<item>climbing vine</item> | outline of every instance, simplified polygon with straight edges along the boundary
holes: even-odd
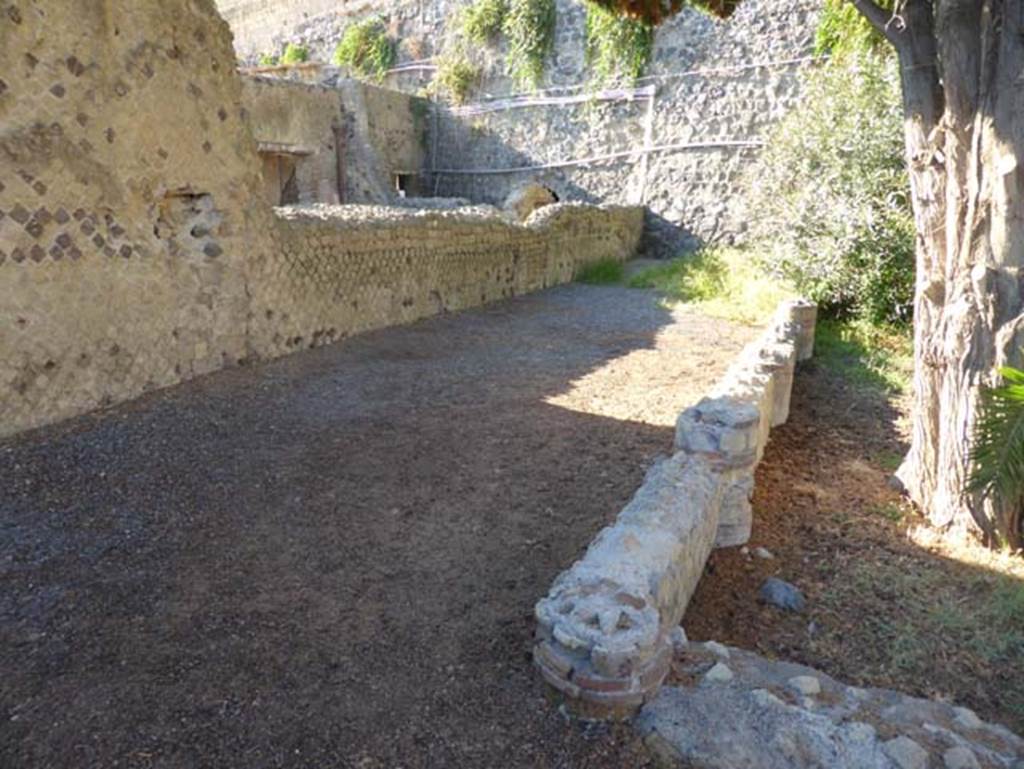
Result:
[[[288,43],[280,59],[280,63],[284,65],[293,65],[305,62],[309,59],[309,50],[306,46],[294,43]]]
[[[508,44],[506,64],[508,73],[519,87],[531,89],[538,87],[543,78],[546,58],[552,47],[556,17],[555,0],[510,0],[503,25]]]
[[[481,75],[481,68],[472,62],[466,53],[458,49],[445,51],[436,61],[436,70],[429,89],[434,93],[442,93],[448,96],[453,103],[460,104],[464,102]]]
[[[355,74],[360,77],[380,80],[392,65],[395,58],[395,48],[389,37],[383,20],[377,17],[372,17],[350,25],[345,30],[334,54],[334,60],[336,64],[347,67]]]
[[[461,10],[458,17],[457,28],[459,33],[468,40],[479,45],[486,45],[494,41],[502,31],[508,8],[508,0],[478,0]]]
[[[587,59],[593,69],[595,82],[602,83],[623,80],[632,82],[642,75],[651,57],[654,35],[653,26],[639,19],[626,17],[588,0],[586,5],[586,47]]]

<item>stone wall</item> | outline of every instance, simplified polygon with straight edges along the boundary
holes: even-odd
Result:
[[[339,191],[337,141],[344,122],[337,90],[273,78],[243,77],[243,104],[247,112],[250,125],[261,154],[271,162],[278,153],[289,159],[294,165],[297,198],[296,203],[340,203]],[[275,205],[282,201],[270,199],[268,194],[268,200]]]
[[[251,354],[246,339],[246,264],[262,246],[271,211],[262,201],[260,170],[255,143],[241,112],[241,83],[234,69],[230,32],[208,0],[143,3],[127,0],[83,4],[77,0],[19,1],[0,3],[0,435],[39,425],[115,402],[245,359]]]
[[[278,354],[337,340],[368,330],[471,307],[567,282],[581,266],[604,259],[625,260],[636,251],[642,228],[641,209],[558,204],[536,211],[522,226],[498,218],[492,209],[423,210],[360,206],[278,209],[279,221],[274,255],[251,280],[253,315],[250,344],[264,353]]]
[[[640,212],[570,208],[551,212],[524,227],[512,227],[491,215],[398,211],[274,212],[265,200],[256,143],[243,107],[243,86],[234,66],[230,32],[209,0],[178,0],[141,4],[127,0],[85,5],[68,0],[0,2],[0,436],[50,423],[237,363],[277,355],[374,327],[475,303],[570,278],[572,259],[628,256],[637,245]],[[333,96],[306,90],[324,127]]]
[[[740,545],[749,538],[754,471],[765,449],[771,428],[787,420],[795,360],[811,356],[816,315],[815,306],[802,302],[785,303],[761,337],[746,348],[709,396],[679,416],[674,455],[656,463],[614,524],[600,532],[581,559],[557,578],[547,596],[535,607],[538,624],[534,659],[540,673],[580,716],[627,718],[655,694],[667,674],[679,624],[713,547]]]
[[[455,111],[440,104],[426,165],[437,172],[424,183],[428,193],[496,204],[515,186],[534,178],[555,189],[563,199],[648,205],[651,249],[666,255],[707,242],[742,240],[748,216],[742,201],[743,177],[771,125],[799,100],[805,69],[809,66],[818,0],[745,0],[732,19],[721,23],[695,10],[685,10],[658,28],[649,73],[630,89],[606,91],[596,99],[584,53],[585,11],[576,0],[558,0],[556,36],[541,95],[520,94],[504,72],[503,45],[473,51],[473,59],[486,70],[472,103]],[[387,86],[413,92],[426,85],[433,73],[429,59],[439,54],[452,33],[450,22],[466,0],[438,0],[345,4],[322,10],[316,0],[292,0],[291,15],[268,13],[259,0],[221,1],[235,28],[239,53],[251,57],[259,50],[278,50],[287,39],[308,43],[315,58],[328,61],[347,23],[370,14],[384,15],[398,44],[399,66],[384,81]]]

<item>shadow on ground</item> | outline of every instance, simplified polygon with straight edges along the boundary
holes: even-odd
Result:
[[[743,555],[738,548],[715,551],[682,623],[694,640],[718,640],[777,658],[809,664],[849,684],[889,688],[970,706],[982,716],[1024,734],[1024,600],[1024,564],[988,555],[982,548],[940,546],[910,532],[925,523],[886,482],[907,448],[903,440],[905,405],[886,390],[889,380],[851,361],[836,361],[835,350],[823,350],[823,356],[800,366],[795,381],[790,422],[775,430],[757,476],[751,548],[764,546],[776,557],[768,560]],[[758,587],[771,574],[793,582],[808,595],[807,614],[785,614],[756,602]]]
[[[652,348],[672,317],[648,292],[609,287],[568,286],[473,311],[370,334],[254,368],[225,371],[115,409],[0,444],[0,765],[13,767],[100,766],[616,767],[642,765],[631,737],[621,729],[574,730],[547,704],[529,662],[534,603],[630,497],[654,455],[670,450],[672,428],[600,417],[544,403],[580,378],[636,350]],[[674,327],[685,341],[681,358],[652,357],[650,367],[679,365],[680,389],[712,380],[746,339],[724,322],[692,315]]]

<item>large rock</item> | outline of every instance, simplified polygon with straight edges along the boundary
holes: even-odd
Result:
[[[880,689],[867,690],[847,686],[813,669],[790,663],[771,661],[740,649],[728,649],[728,675],[722,675],[721,645],[690,643],[674,659],[675,680],[687,682],[664,686],[655,698],[644,706],[635,724],[661,766],[700,769],[914,769],[949,767],[1017,768],[1024,765],[1024,741],[1002,727],[984,723],[969,710]]]
[[[515,189],[508,196],[503,205],[503,209],[509,217],[521,222],[525,221],[533,212],[545,206],[553,204],[559,201],[558,195],[548,187],[532,181]]]

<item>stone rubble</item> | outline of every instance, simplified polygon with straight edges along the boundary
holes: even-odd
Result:
[[[716,644],[691,643],[673,656],[671,682],[643,707],[635,725],[659,766],[707,769],[977,769],[1024,769],[1024,740],[1002,727],[982,722],[972,711],[883,689],[862,689],[845,685],[818,671],[792,663],[773,661],[736,648],[729,649],[728,675],[724,675]]]

